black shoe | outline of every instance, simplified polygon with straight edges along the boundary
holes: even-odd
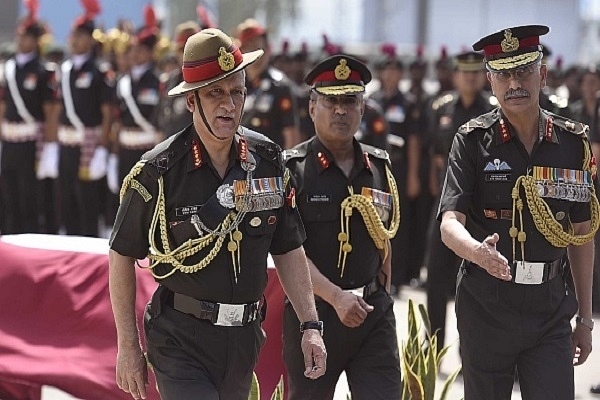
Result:
[[[590,392],[594,394],[600,394],[600,384],[596,385],[595,385],[590,388]]]

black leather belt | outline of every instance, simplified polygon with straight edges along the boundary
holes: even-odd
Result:
[[[546,262],[526,262],[516,261],[512,262],[511,267],[512,282],[520,284],[539,284],[547,282],[560,275],[563,273],[563,262],[562,258],[554,261]],[[487,271],[476,264],[470,262],[466,262],[466,272],[478,271],[487,274]],[[531,282],[527,282],[527,278],[531,278]]]
[[[197,319],[210,321],[213,325],[226,326],[244,326],[259,318],[261,314],[261,310],[260,301],[246,304],[232,304],[218,303],[200,300],[178,293],[173,292],[172,301],[170,295],[167,299],[167,303],[174,309],[180,312],[196,317]]]
[[[563,270],[563,262],[562,258],[554,261],[548,262],[528,262],[526,261],[523,263],[519,261],[513,261],[511,268],[512,281],[518,283],[523,283],[517,281],[518,272],[517,269],[521,268],[526,275],[530,266],[538,266],[541,270],[541,283],[545,283],[562,274]]]

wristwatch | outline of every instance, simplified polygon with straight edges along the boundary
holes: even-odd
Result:
[[[584,318],[578,315],[575,318],[576,323],[583,325],[590,329],[590,331],[592,331],[594,327],[594,320]]]
[[[300,324],[300,332],[302,333],[306,330],[311,329],[318,330],[322,337],[323,333],[323,321],[308,321]]]

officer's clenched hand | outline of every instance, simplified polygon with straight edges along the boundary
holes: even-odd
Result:
[[[580,365],[584,363],[588,357],[592,350],[592,331],[587,327],[576,323],[572,338],[573,342],[573,365]]]
[[[148,383],[148,377],[146,359],[139,346],[134,346],[126,348],[119,346],[117,356],[116,381],[119,388],[126,392],[131,394],[134,399],[146,399],[146,386]]]
[[[307,329],[303,332],[301,346],[304,356],[305,370],[304,374],[307,378],[316,379],[325,374],[326,368],[326,361],[327,355],[324,343],[321,335],[319,331],[314,329]]]
[[[474,257],[472,259],[473,262],[486,270],[491,275],[502,280],[509,281],[512,279],[511,272],[507,259],[498,251],[496,249],[496,244],[499,239],[499,235],[495,233],[489,236],[476,248]]]
[[[374,307],[366,303],[361,297],[351,293],[340,291],[335,297],[333,306],[341,322],[348,327],[358,327],[364,322],[369,312],[373,311]]]

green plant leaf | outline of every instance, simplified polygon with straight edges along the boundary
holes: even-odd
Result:
[[[405,392],[408,391],[409,395],[408,399],[415,400],[424,400],[424,396],[423,389],[419,376],[405,363],[403,363],[403,374],[405,378],[405,383],[404,387]]]
[[[280,376],[280,379],[271,397],[271,400],[283,400],[284,398],[284,385],[283,376],[284,375]]]
[[[452,373],[445,381],[440,394],[439,400],[445,400],[449,392],[450,388],[455,381],[462,368],[463,367],[460,367]]]
[[[425,330],[428,337],[432,336],[431,325],[427,309],[426,308],[423,304],[419,304],[418,307],[421,317],[423,324],[424,322]]]
[[[260,393],[259,384],[256,373],[253,373],[252,382],[248,400],[260,400]]]

